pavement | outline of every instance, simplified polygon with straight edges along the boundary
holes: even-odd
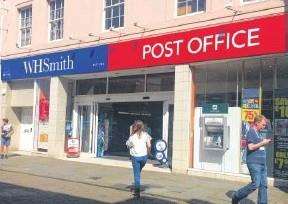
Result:
[[[173,203],[220,204],[231,203],[231,196],[233,191],[248,183],[240,182],[179,174],[149,171],[147,169],[142,172],[142,185],[141,200],[135,200],[131,194],[130,190],[133,179],[132,170],[131,166],[127,168],[116,166],[106,166],[97,164],[71,161],[38,156],[28,156],[17,154],[12,154],[8,159],[0,160],[0,203],[11,204],[37,204],[41,203],[54,204],[78,203],[82,204],[99,203]],[[282,187],[269,187],[269,204],[288,204],[288,188]],[[241,202],[249,204],[257,203],[257,192],[255,192]]]

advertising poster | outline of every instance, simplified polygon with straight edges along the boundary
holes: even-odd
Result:
[[[247,147],[246,140],[246,135],[250,127],[250,123],[254,121],[254,117],[257,115],[261,114],[261,103],[260,96],[261,92],[260,89],[256,88],[248,88],[246,89],[242,89],[242,101],[241,108],[242,128],[241,141],[240,139],[241,164],[242,172],[249,172],[247,171],[246,162],[246,145]]]
[[[288,90],[275,90],[274,107],[274,119],[275,117],[274,124],[275,129],[274,136],[274,177],[288,180]]]

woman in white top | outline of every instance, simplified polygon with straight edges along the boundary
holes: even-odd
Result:
[[[134,177],[134,195],[136,198],[140,198],[140,182],[141,178],[140,176],[142,168],[145,166],[151,147],[151,137],[144,129],[144,125],[142,121],[138,120],[136,121],[135,121],[132,127],[132,133],[126,143],[127,147],[129,148],[132,162]]]
[[[1,159],[6,158],[7,160],[8,156],[8,150],[10,145],[11,137],[12,133],[13,135],[13,130],[12,126],[7,118],[3,118],[2,121],[3,121],[3,125],[1,127]]]

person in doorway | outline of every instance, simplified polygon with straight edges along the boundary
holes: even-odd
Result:
[[[136,121],[135,121],[132,127],[132,132],[127,141],[126,144],[130,151],[131,158],[132,162],[134,177],[134,195],[138,200],[140,197],[140,188],[141,176],[141,172],[146,163],[148,156],[149,153],[150,155],[151,145],[151,136],[146,132],[144,131],[145,127],[143,122],[139,120],[138,120]]]
[[[13,130],[12,126],[7,118],[3,118],[2,121],[3,121],[3,125],[1,127],[1,159],[6,158],[7,160],[8,156],[8,152],[10,144],[11,138],[12,133],[13,135]]]
[[[271,142],[271,139],[267,138],[261,138],[259,132],[265,128],[267,120],[263,115],[258,115],[254,117],[254,121],[247,133],[246,137],[247,141],[247,152],[246,161],[247,165],[250,175],[251,179],[251,183],[241,188],[232,195],[232,204],[238,204],[240,201],[258,188],[258,202],[256,203],[263,204],[267,204],[268,200],[267,199],[267,174],[266,157],[265,146]]]

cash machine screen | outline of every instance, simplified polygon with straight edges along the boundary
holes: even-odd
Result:
[[[224,135],[224,131],[223,118],[218,118],[214,117],[208,118],[208,117],[204,119],[204,148],[207,149],[216,149],[223,150],[224,144],[223,146]]]

